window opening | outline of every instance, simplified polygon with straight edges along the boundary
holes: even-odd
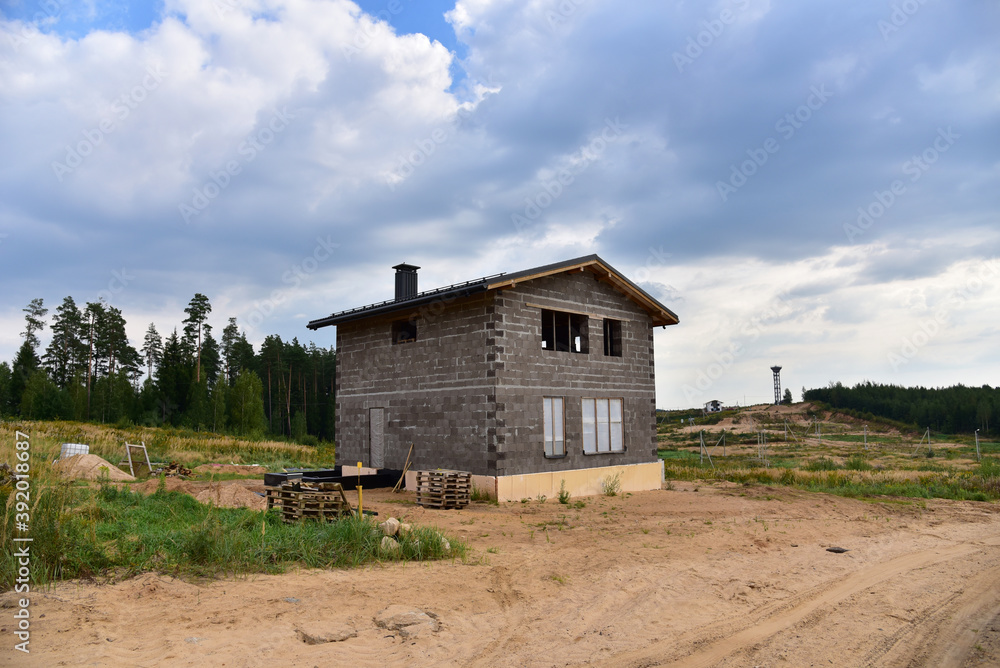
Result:
[[[544,445],[544,452],[546,457],[558,457],[566,454],[565,445],[565,420],[564,401],[562,397],[543,397]]]
[[[401,320],[392,323],[392,341],[393,345],[412,342],[416,341],[417,333],[417,327],[415,322],[411,320]]]
[[[621,335],[622,325],[622,321],[606,318],[603,320],[604,352],[604,356],[614,356],[618,357],[622,356],[622,339]]]
[[[624,452],[623,429],[623,400],[619,398],[583,398],[582,403],[582,420],[583,448],[585,454],[595,454],[617,452]]]
[[[542,349],[560,352],[588,353],[588,319],[587,315],[542,309],[541,313],[542,323]]]

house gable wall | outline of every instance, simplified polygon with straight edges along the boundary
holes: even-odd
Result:
[[[648,314],[615,288],[587,271],[552,276],[535,280],[499,292],[495,300],[495,348],[497,387],[497,469],[499,476],[631,464],[656,461],[655,402],[652,320]],[[582,454],[582,398],[622,398],[625,453]],[[541,307],[591,315],[587,320],[589,350],[588,354],[545,350],[541,346]],[[542,400],[543,396],[564,396],[566,456],[559,458],[544,457]],[[612,357],[603,355],[603,316],[622,321],[622,357]]]

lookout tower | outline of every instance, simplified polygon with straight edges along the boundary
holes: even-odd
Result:
[[[771,370],[773,373],[774,397],[774,404],[778,406],[781,402],[781,393],[780,372],[782,368],[781,366],[772,366]]]

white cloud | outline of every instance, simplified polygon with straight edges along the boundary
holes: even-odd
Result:
[[[12,358],[23,305],[40,295],[52,306],[71,293],[80,304],[96,299],[114,269],[133,267],[137,278],[116,298],[139,336],[151,319],[167,334],[195,291],[211,296],[218,325],[268,309],[258,331],[332,343],[332,332],[305,332],[302,320],[390,297],[393,264],[405,260],[422,266],[421,286],[432,287],[597,252],[628,275],[640,275],[679,308],[682,324],[657,333],[660,401],[680,406],[679,386],[702,370],[786,289],[792,309],[760,332],[742,370],[717,381],[734,400],[757,381],[777,356],[809,386],[884,370],[886,353],[961,282],[961,261],[978,262],[1000,251],[995,233],[998,78],[985,64],[995,62],[998,48],[978,26],[989,24],[977,10],[950,13],[929,4],[887,42],[875,26],[886,8],[856,3],[613,3],[608,0],[460,0],[447,16],[463,44],[465,78],[453,87],[454,55],[421,34],[404,35],[345,0],[170,0],[158,21],[138,33],[94,31],[76,38],[1,19],[0,51],[0,230],[0,265],[5,287],[0,358]],[[954,382],[997,366],[980,308],[995,306],[993,292],[984,289],[975,308],[954,307],[949,325],[892,377],[948,376],[941,371],[964,345],[976,365],[954,366]],[[900,175],[900,165],[951,123],[963,138],[851,248],[844,247],[843,225]],[[826,83],[836,94],[725,203],[714,184],[775,132],[775,121],[801,105],[811,86]],[[671,54],[728,6],[737,16],[686,72],[678,73]],[[327,237],[340,246],[296,284],[284,279]],[[582,155],[611,119],[626,125],[592,160]],[[88,152],[60,181],[52,167],[73,152]],[[511,215],[524,214],[531,200],[539,210],[527,228],[518,230]],[[564,168],[575,171],[557,195],[545,188]],[[186,225],[179,205],[197,208]]]

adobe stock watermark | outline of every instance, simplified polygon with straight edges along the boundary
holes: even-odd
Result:
[[[14,490],[8,502],[8,511],[14,510],[14,528],[18,534],[12,538],[11,560],[10,564],[14,575],[14,593],[26,596],[15,601],[17,610],[13,615],[15,628],[12,633],[22,642],[14,644],[14,649],[26,653],[30,653],[30,600],[27,596],[31,590],[31,558],[30,547],[33,539],[30,535],[31,511],[34,506],[31,502],[30,465],[31,448],[29,435],[19,431],[15,431],[15,443],[16,461],[14,467]]]
[[[291,265],[281,276],[282,283],[291,287],[284,289],[274,289],[267,298],[254,302],[254,308],[244,320],[247,324],[246,330],[252,331],[273,314],[276,308],[287,300],[290,290],[297,289],[313,274],[318,270],[319,266],[330,258],[339,245],[332,241],[331,235],[327,235],[325,239],[321,236],[316,238],[316,244],[311,252],[300,261]]]
[[[723,202],[745,185],[751,177],[755,175],[781,147],[781,141],[771,136],[763,141],[761,148],[746,149],[747,159],[737,165],[731,164],[731,174],[727,181],[717,180],[716,187]],[[814,113],[821,109],[833,95],[823,84],[811,86],[810,93],[803,104],[792,111],[781,116],[774,124],[774,129],[780,134],[781,140],[788,142],[813,117]]]
[[[418,169],[427,163],[432,156],[461,130],[467,120],[471,118],[475,111],[475,107],[462,105],[447,124],[435,128],[425,137],[414,141],[414,149],[402,155],[396,156],[394,167],[384,175],[385,182],[390,191],[395,191],[396,187],[413,175]],[[499,90],[499,86],[495,84],[491,72],[484,86],[487,90]]]
[[[647,282],[652,276],[652,271],[663,267],[667,265],[667,261],[672,257],[672,253],[666,252],[662,247],[656,248],[649,246],[648,249],[649,253],[644,264],[633,271],[632,275],[635,283],[640,284]]]
[[[1000,264],[995,258],[981,264],[971,277],[967,278],[964,285],[948,294],[947,305],[934,311],[931,317],[921,320],[917,329],[908,336],[903,337],[898,348],[887,353],[887,360],[893,371],[897,371],[916,357],[921,350],[930,343],[947,323],[950,311],[948,307],[954,308],[964,305],[983,290],[987,282],[994,283],[1000,274]]]
[[[896,179],[891,182],[886,190],[873,190],[873,200],[866,205],[857,207],[858,216],[854,223],[844,223],[843,228],[849,243],[853,243],[857,237],[862,236],[892,207],[907,190],[907,185],[902,179]],[[904,162],[901,169],[904,176],[909,176],[909,183],[916,183],[936,163],[941,156],[948,151],[961,136],[953,131],[950,125],[947,129],[938,128],[937,135],[931,144],[921,152],[913,155],[910,159]]]
[[[916,14],[928,0],[904,0],[898,3],[893,3],[891,7],[892,11],[887,19],[881,19],[877,22],[877,26],[882,36],[884,41],[888,41],[890,35],[898,31],[907,24],[910,19]]]
[[[699,400],[721,378],[733,368],[736,363],[746,354],[747,349],[742,341],[733,341],[724,350],[712,352],[713,361],[698,371],[693,384],[687,383],[681,386],[687,401],[692,402]],[[793,310],[786,300],[786,295],[778,293],[775,298],[761,313],[739,323],[735,329],[744,338],[755,341],[779,318],[789,315]]]
[[[554,30],[567,24],[571,18],[587,0],[560,0],[551,8],[545,11],[545,16],[546,22],[550,30]]]
[[[98,300],[108,304],[112,304],[114,297],[122,293],[129,284],[135,277],[124,266],[120,271],[112,270],[111,273],[112,277],[109,280],[106,288],[98,292]]]
[[[446,129],[442,127],[433,129],[427,137],[414,141],[415,149],[404,155],[397,158],[395,167],[385,175],[385,182],[390,191],[394,192],[397,186],[414,174],[418,168],[424,165],[430,157],[436,153],[439,147],[446,143],[454,134],[455,128]]]
[[[38,10],[34,12],[29,22],[20,22],[20,28],[18,33],[7,33],[8,39],[15,52],[19,51],[21,46],[40,33],[37,29],[33,31],[29,30],[29,25],[50,24],[57,22],[65,5],[69,4],[69,0],[43,0],[37,4]]]
[[[140,83],[113,100],[109,110],[111,115],[100,121],[97,127],[82,131],[83,138],[74,145],[65,146],[66,153],[63,162],[53,161],[51,167],[60,184],[67,175],[72,173],[83,164],[84,160],[111,134],[148,98],[150,93],[159,87],[166,75],[161,65],[157,64],[146,68],[146,74]]]
[[[693,64],[725,31],[727,27],[735,23],[737,16],[732,9],[727,8],[721,10],[716,17],[703,20],[699,24],[701,28],[697,33],[688,36],[686,43],[682,51],[673,51],[672,58],[679,73],[683,74],[685,68]],[[750,6],[749,0],[734,0],[733,4],[742,12]]]
[[[622,124],[617,116],[614,120],[605,119],[605,126],[599,134],[586,144],[580,147],[571,155],[570,166],[560,169],[551,180],[543,181],[538,191],[532,196],[525,198],[525,205],[523,211],[511,213],[511,220],[518,233],[533,225],[546,209],[552,205],[578,177],[594,163],[600,159],[610,143],[618,139],[629,126]]]
[[[370,46],[373,40],[378,22],[361,21],[360,26],[351,42],[342,46],[342,52],[345,58],[349,62],[357,55]],[[391,26],[393,17],[398,15],[405,10],[402,0],[389,0],[383,8],[373,14],[369,13],[374,18]],[[407,0],[408,4],[413,0]]]
[[[276,111],[264,126],[244,139],[236,149],[240,158],[227,161],[223,166],[216,170],[210,170],[209,179],[193,189],[193,194],[189,202],[183,202],[178,205],[180,215],[186,224],[190,224],[193,218],[199,215],[231,184],[235,176],[239,175],[245,166],[249,164],[288,127],[290,120],[297,117],[289,111],[286,106]]]
[[[212,0],[212,4],[217,16],[220,18],[226,18],[228,14],[241,9],[240,0]]]

